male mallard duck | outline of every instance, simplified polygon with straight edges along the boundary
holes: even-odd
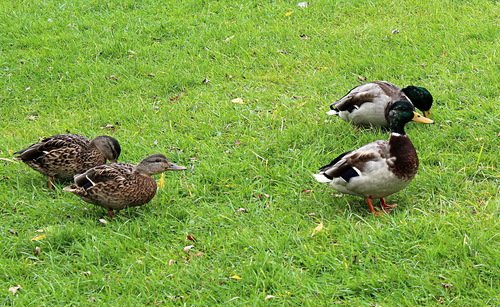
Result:
[[[53,189],[53,183],[55,179],[59,179],[63,180],[73,178],[74,175],[85,172],[88,169],[106,163],[107,160],[116,162],[121,152],[121,148],[117,140],[108,136],[98,136],[90,142],[85,136],[70,134],[53,135],[43,140],[15,153],[16,158],[25,163],[33,169],[47,176],[48,176],[48,187]]]
[[[380,198],[382,210],[387,211],[396,206],[387,204],[383,198],[404,188],[414,177],[418,168],[418,157],[412,142],[405,133],[404,128],[405,124],[413,119],[418,122],[429,123],[429,119],[418,116],[410,102],[406,100],[393,102],[388,111],[389,126],[391,130],[389,141],[376,141],[368,144],[358,149],[341,154],[330,163],[320,169],[319,173],[313,176],[320,182],[330,183],[333,188],[343,193],[365,197],[370,212],[375,213],[372,202],[372,198]]]
[[[94,167],[79,175],[75,176],[73,184],[64,188],[64,191],[70,192],[78,196],[87,202],[106,208],[110,217],[114,216],[113,210],[120,210],[127,207],[143,205],[150,201],[156,193],[157,189],[157,185],[155,180],[150,176],[169,170],[185,170],[186,167],[177,165],[168,161],[168,160],[163,154],[154,154],[144,159],[136,166],[130,164],[118,163],[107,164]]]
[[[395,85],[385,81],[375,81],[358,86],[349,91],[343,98],[333,103],[330,107],[331,111],[326,113],[330,115],[337,115],[344,120],[359,125],[369,125],[386,127],[389,126],[388,119],[388,112],[390,107],[394,102],[403,100],[410,101],[415,107],[423,112],[425,117],[429,116],[431,107],[433,102],[433,98],[429,91],[423,87],[409,86],[401,89]]]

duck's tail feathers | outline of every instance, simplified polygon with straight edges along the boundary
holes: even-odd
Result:
[[[314,178],[319,182],[324,183],[328,183],[332,181],[331,179],[327,178],[324,174],[320,173],[318,174],[313,174]]]

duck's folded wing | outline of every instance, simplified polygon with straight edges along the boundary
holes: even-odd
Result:
[[[320,169],[319,173],[313,176],[320,182],[328,182],[336,178],[342,178],[344,181],[349,182],[351,178],[364,175],[362,174],[368,162],[384,161],[386,159],[382,156],[386,154],[381,149],[384,145],[384,141],[378,141],[366,145],[354,151],[344,153],[335,158],[334,160]]]
[[[82,188],[87,189],[99,183],[110,181],[119,181],[126,180],[126,176],[127,176],[133,172],[133,167],[132,165],[116,163],[116,164],[101,165],[90,169],[85,172],[85,173],[74,176],[74,181],[77,186]]]
[[[27,148],[19,151],[14,154],[23,161],[35,160],[46,154],[48,152],[62,148],[69,148],[74,147],[74,148],[86,146],[88,142],[87,138],[77,135],[56,135],[44,139],[37,143],[32,144]]]
[[[351,112],[361,107],[365,103],[373,102],[381,93],[381,90],[378,84],[374,83],[368,83],[357,87],[353,89],[346,95],[342,98],[331,105],[331,109],[337,111],[344,111]]]

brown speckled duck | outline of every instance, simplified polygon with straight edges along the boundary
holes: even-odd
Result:
[[[73,184],[64,188],[64,191],[70,192],[78,196],[87,202],[106,208],[110,217],[114,217],[114,210],[118,211],[127,207],[138,206],[148,203],[155,195],[157,190],[157,185],[155,180],[150,176],[166,171],[173,171],[184,170],[187,168],[170,162],[163,154],[154,154],[144,159],[136,166],[129,164],[119,163],[115,163],[97,166],[86,171],[85,173],[75,176]]]
[[[61,134],[42,139],[41,141],[15,153],[17,159],[22,161],[35,170],[47,176],[48,176],[48,188],[54,188],[54,180],[65,180],[72,179],[74,175],[84,172],[90,168],[106,163],[107,160],[116,162],[121,152],[121,148],[117,140],[108,136],[99,136],[90,141],[84,136],[72,134]]]
[[[405,124],[412,120],[421,121],[425,123],[431,121],[424,117],[418,117],[414,110],[413,105],[409,102],[405,100],[395,102],[389,110],[388,115],[391,132],[389,141],[376,141],[368,144],[358,149],[341,154],[326,166],[322,167],[318,173],[314,175],[315,179],[320,182],[328,183],[339,192],[364,197],[371,213],[378,214],[373,207],[372,198],[379,198],[383,212],[387,212],[396,206],[387,204],[384,198],[406,187],[416,174],[419,164],[416,151],[411,141],[404,131]]]
[[[351,89],[344,97],[330,105],[331,111],[326,113],[330,115],[336,115],[348,122],[362,126],[374,126],[389,127],[388,116],[388,112],[391,105],[397,101],[405,100],[410,102],[415,107],[423,112],[425,117],[429,117],[431,107],[433,103],[433,98],[429,91],[422,87],[412,86],[408,86],[402,89],[393,84],[386,81],[377,81],[366,83]]]

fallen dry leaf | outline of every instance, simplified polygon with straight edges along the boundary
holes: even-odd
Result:
[[[244,104],[244,100],[243,99],[238,97],[239,98],[235,98],[231,100],[232,103],[239,104]]]
[[[241,276],[240,276],[236,274],[232,275],[228,278],[235,280],[239,280],[238,281],[242,279]]]
[[[186,237],[186,240],[192,241],[196,241],[196,239],[192,234],[188,234]]]
[[[240,208],[234,211],[237,213],[248,213],[247,209],[243,208]]]
[[[43,235],[39,235],[32,238],[31,241],[39,241],[44,239],[48,236],[45,234],[41,234]]]
[[[358,80],[363,82],[367,80],[367,77],[359,75],[357,77]]]
[[[310,189],[305,189],[301,191],[303,192],[301,193],[308,194],[312,192],[312,190]]]
[[[38,229],[36,230],[35,231],[35,232],[40,233],[44,233],[45,232],[44,229]]]
[[[204,253],[200,251],[196,252],[194,255],[195,257],[199,257],[203,256]]]
[[[194,245],[187,245],[189,246],[185,246],[183,249],[183,250],[185,253],[189,253],[192,248],[194,248]]]
[[[100,221],[98,222],[104,225],[106,225],[108,223],[107,220],[106,220],[102,218],[101,218],[97,221]]]
[[[284,15],[287,17],[291,16],[294,12],[292,11],[287,11]]]
[[[224,39],[224,42],[228,42],[232,40],[235,36],[236,35],[231,35],[233,36],[230,36]]]
[[[171,258],[168,262],[169,267],[170,266],[174,265],[176,261],[172,259]]]
[[[312,237],[323,230],[324,226],[322,222],[320,222],[313,230],[311,236]]]
[[[107,124],[104,126],[99,127],[102,129],[106,129],[113,130],[115,129],[115,126],[112,124]]]
[[[276,296],[272,295],[266,295],[265,300],[268,300],[276,298]]]
[[[21,289],[23,288],[19,285],[17,285],[12,287],[11,287],[7,290],[10,292],[14,295],[16,295],[17,292]]]

